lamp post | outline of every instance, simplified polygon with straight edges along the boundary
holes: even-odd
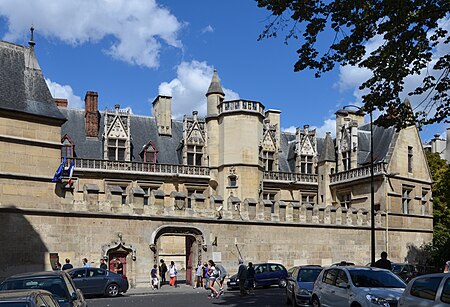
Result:
[[[370,118],[370,180],[371,190],[370,207],[371,223],[370,228],[371,240],[371,266],[375,265],[375,251],[376,247],[375,228],[375,211],[374,204],[375,206],[374,199],[374,160],[373,156],[374,152],[373,147],[373,125],[372,108],[369,112]],[[357,109],[362,112],[364,108],[354,105],[348,105],[343,107],[344,110],[348,107],[353,107]]]

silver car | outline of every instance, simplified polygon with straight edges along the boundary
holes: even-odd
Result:
[[[404,290],[406,285],[402,280],[389,270],[367,267],[360,267],[347,266],[343,267],[331,267],[323,270],[318,277],[314,285],[312,296],[312,305],[316,307],[322,306],[327,307],[396,307],[399,299]]]
[[[400,298],[398,306],[407,307],[409,306],[414,307],[439,307],[450,306],[450,274],[446,273],[439,273],[435,274],[422,275],[411,280]]]

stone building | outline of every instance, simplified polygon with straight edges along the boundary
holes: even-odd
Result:
[[[84,256],[95,266],[103,257],[114,271],[114,258],[121,258],[132,287],[148,286],[150,267],[161,259],[175,260],[188,282],[192,280],[193,269],[198,261],[213,259],[224,264],[230,273],[236,270],[238,257],[252,262],[277,261],[286,265],[309,264],[327,265],[344,259],[365,265],[370,259],[370,219],[375,218],[376,254],[386,250],[395,261],[414,260],[415,250],[433,238],[432,202],[430,174],[416,127],[410,127],[400,131],[373,126],[373,156],[375,217],[370,216],[371,191],[370,126],[359,112],[344,110],[336,111],[336,138],[317,136],[316,130],[305,125],[294,133],[283,132],[280,128],[281,111],[267,109],[262,102],[242,99],[227,101],[216,71],[206,92],[208,114],[203,118],[194,111],[180,120],[172,120],[170,96],[158,96],[153,103],[152,116],[134,115],[116,105],[113,110],[98,110],[99,93],[91,91],[86,92],[84,109],[68,109],[66,99],[52,99],[37,61],[32,39],[28,47],[0,41],[0,232],[3,253],[0,259],[0,280],[13,273],[24,271],[50,269],[56,261],[70,258],[76,267]],[[63,156],[67,158],[62,181],[51,182]],[[69,179],[68,168],[74,161],[73,177]]]
[[[446,138],[442,138],[439,134],[434,135],[434,138],[432,139],[428,142],[424,144],[423,143],[424,150],[433,153],[438,153],[440,156],[440,158],[446,160],[449,164],[450,162],[450,127],[446,129]]]

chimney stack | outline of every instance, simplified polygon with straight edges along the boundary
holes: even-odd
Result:
[[[98,92],[87,91],[85,97],[85,131],[87,137],[98,137],[99,129],[99,123],[98,100]]]
[[[66,99],[58,98],[54,98],[54,101],[57,107],[66,108],[67,108],[68,104],[68,100]]]
[[[171,130],[172,126],[171,117],[171,111],[172,97],[166,96],[158,95],[152,103],[153,107],[153,115],[155,116],[159,135],[166,135],[171,136],[172,134]]]

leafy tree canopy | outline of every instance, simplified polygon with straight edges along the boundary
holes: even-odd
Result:
[[[258,39],[276,37],[278,33],[285,31],[285,43],[292,39],[298,39],[301,45],[297,51],[299,57],[294,66],[295,71],[310,69],[315,71],[316,78],[333,69],[336,65],[355,65],[369,70],[372,76],[359,86],[363,93],[364,109],[369,112],[378,109],[382,114],[376,123],[387,126],[395,125],[398,129],[418,122],[419,126],[439,122],[449,122],[450,106],[450,47],[450,36],[446,28],[450,28],[449,24],[450,0],[265,0],[256,0],[259,7],[268,9],[272,15]],[[420,80],[415,87],[408,95],[417,95],[419,101],[413,109],[408,104],[404,104],[400,96],[405,89],[405,79],[412,76]],[[369,40],[382,42],[373,50],[368,50],[366,46]],[[318,46],[319,35],[329,40],[323,50]]]

